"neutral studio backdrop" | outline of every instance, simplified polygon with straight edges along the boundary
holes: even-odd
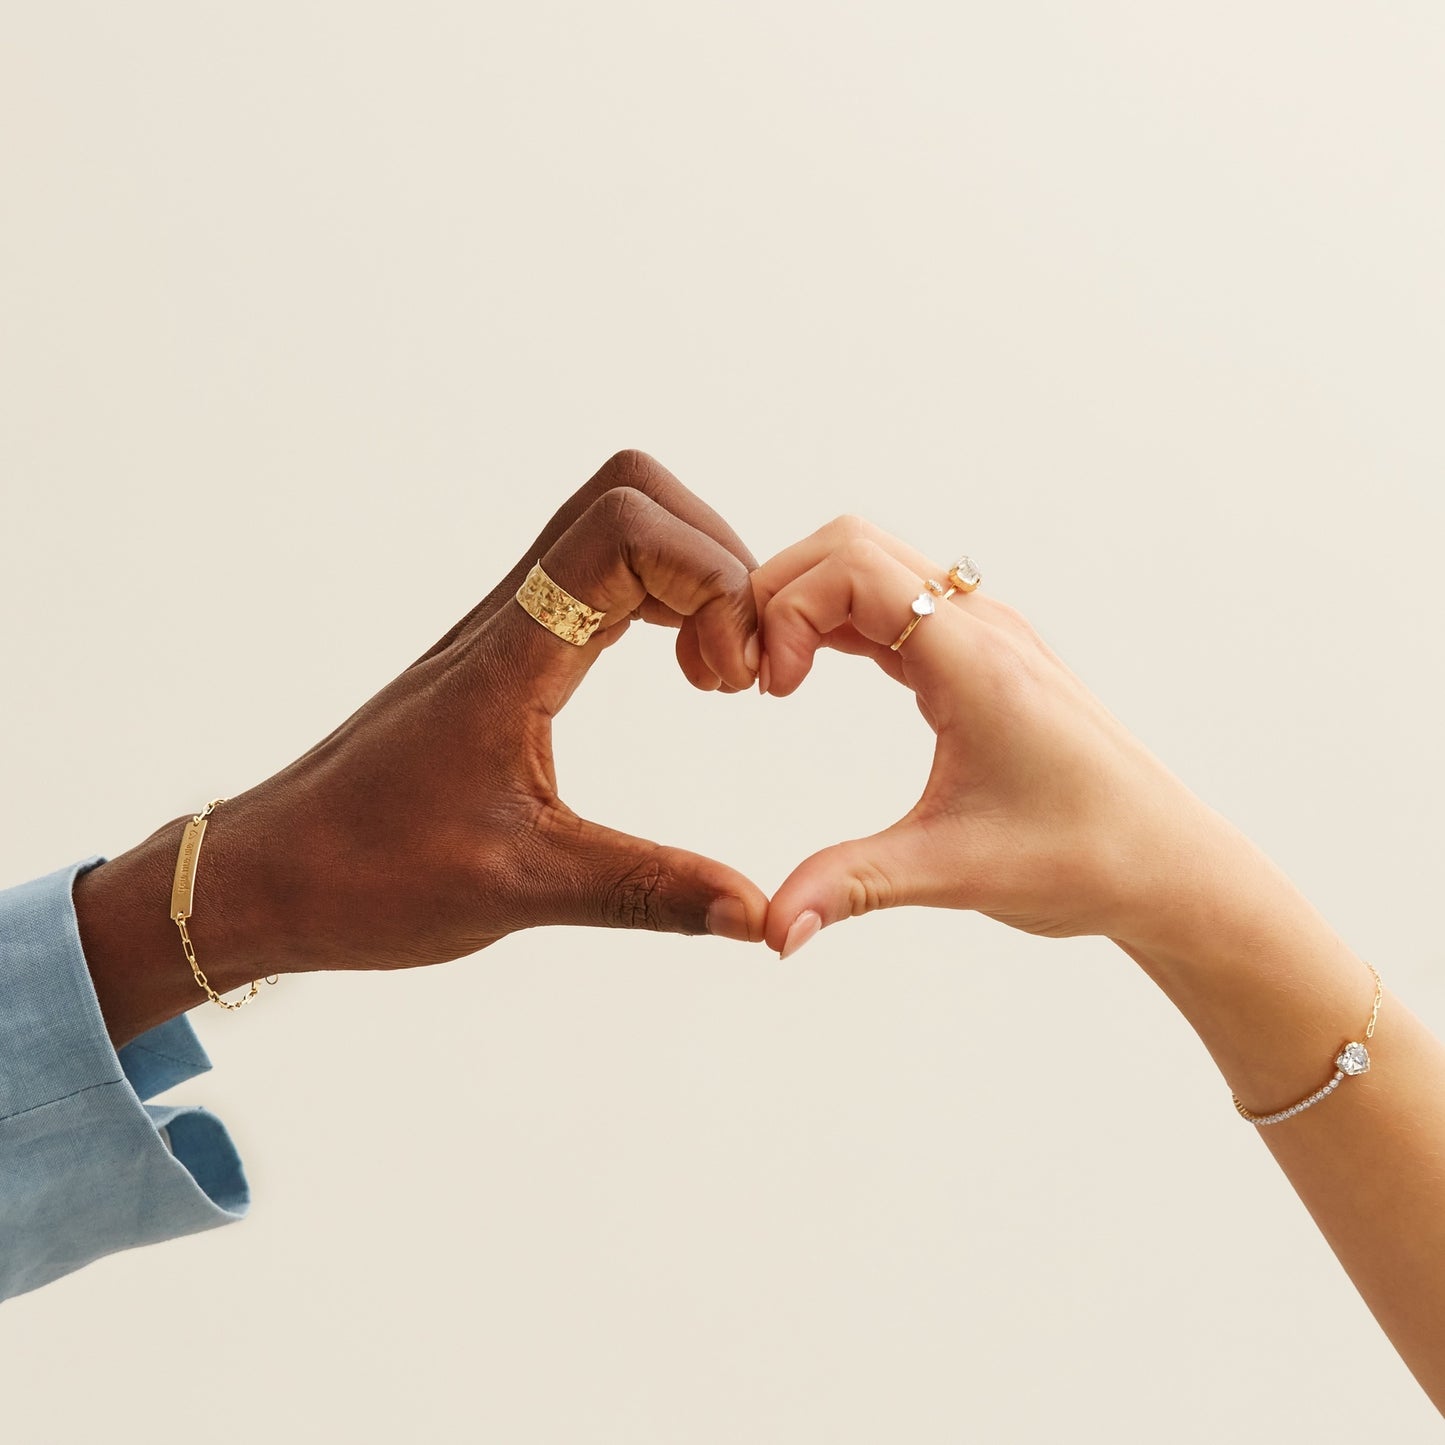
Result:
[[[1187,781],[1260,840],[1423,1018],[1443,1029],[1440,563],[1445,465],[1445,19],[1436,3],[1095,3],[298,3],[5,5],[0,43],[0,885],[128,846],[168,817],[249,785],[309,746],[434,640],[508,569],[553,507],[619,446],[651,450],[768,554],[842,511],[861,511],[946,561],[960,549]],[[505,1441],[512,1445],[850,1445],[854,1442],[1437,1440],[1439,1426],[1184,1022],[1106,942],[1034,940],[967,914],[897,913],[830,930],[793,962],[714,940],[551,931],[519,936],[475,959],[408,975],[289,979],[244,1016],[194,1015],[217,1068],[177,1094],[217,1110],[241,1144],[257,1202],[242,1226],[105,1261],[0,1311],[1,1430],[9,1441]],[[854,659],[829,659],[795,701],[694,695],[673,668],[666,635],[636,635],[605,659],[558,728],[562,792],[582,812],[730,859],[769,889],[808,851],[901,814],[926,776],[931,738],[904,695]]]

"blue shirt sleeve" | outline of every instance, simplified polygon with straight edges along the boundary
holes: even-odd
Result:
[[[210,1062],[185,1017],[174,1018],[115,1051],[106,1031],[82,949],[71,893],[75,877],[104,860],[93,857],[0,894],[0,1300],[27,1292],[108,1254],[228,1224],[245,1215],[250,1194],[237,1151],[220,1120],[202,1108],[148,1106],[143,1101],[210,1068]]]

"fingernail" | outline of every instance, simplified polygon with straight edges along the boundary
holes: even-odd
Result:
[[[758,675],[758,682],[760,695],[767,695],[769,690],[771,673],[770,660],[765,654],[761,659]]]
[[[750,939],[747,909],[742,900],[732,895],[716,898],[708,910],[707,921],[708,931],[712,935],[747,943]]]
[[[815,910],[806,910],[798,916],[789,931],[780,955],[780,960],[787,960],[815,937],[822,928],[822,918]]]
[[[761,652],[759,633],[755,632],[749,637],[744,649],[744,662],[755,677],[759,672]]]

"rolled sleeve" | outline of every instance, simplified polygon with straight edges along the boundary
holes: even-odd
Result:
[[[146,1105],[143,1101],[210,1068],[210,1062],[186,1019],[176,1017],[116,1051],[108,1037],[83,953],[71,893],[75,877],[104,860],[93,857],[0,894],[0,1300],[31,1290],[106,1255],[235,1222],[249,1209],[249,1191],[239,1156],[223,1124],[205,1109]]]

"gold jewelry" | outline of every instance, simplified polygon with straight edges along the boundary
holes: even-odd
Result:
[[[1292,1106],[1268,1115],[1256,1115],[1247,1110],[1236,1095],[1231,1095],[1236,1110],[1245,1121],[1260,1126],[1274,1124],[1293,1117],[1324,1099],[1336,1089],[1345,1077],[1359,1075],[1369,1071],[1371,1063],[1368,1051],[1362,1042],[1352,1041],[1346,1043],[1335,1060],[1336,1071],[1330,1081],[1314,1093]],[[1371,964],[1367,963],[1376,985],[1372,1012],[1364,1034],[1366,1040],[1373,1037],[1382,1000],[1382,983],[1379,974]]]
[[[214,990],[198,962],[186,925],[186,920],[191,916],[197,866],[208,818],[225,798],[218,798],[211,801],[202,812],[194,815],[184,830],[175,870],[171,903],[171,917],[178,927],[186,957],[196,981],[212,1002],[227,1010],[239,1009],[258,995],[258,982],[253,980],[248,993],[237,1001],[228,1002]],[[273,985],[278,981],[277,976],[268,976],[266,982]]]
[[[952,590],[966,594],[976,590],[982,579],[976,564],[969,556],[963,556],[949,569],[948,580],[952,585]]]
[[[585,646],[606,616],[573,597],[551,579],[538,562],[516,593],[516,601],[537,622],[562,640],[577,646]]]
[[[940,585],[935,582],[925,583],[926,590],[920,593],[911,604],[913,616],[897,639],[891,645],[891,650],[898,652],[914,630],[925,617],[933,615],[936,610],[936,598],[945,595]]]
[[[963,556],[947,572],[948,586],[931,579],[925,582],[925,590],[912,602],[913,617],[899,636],[890,646],[890,650],[898,652],[924,617],[934,614],[938,601],[947,601],[957,593],[970,593],[981,584],[981,575],[971,557]]]

